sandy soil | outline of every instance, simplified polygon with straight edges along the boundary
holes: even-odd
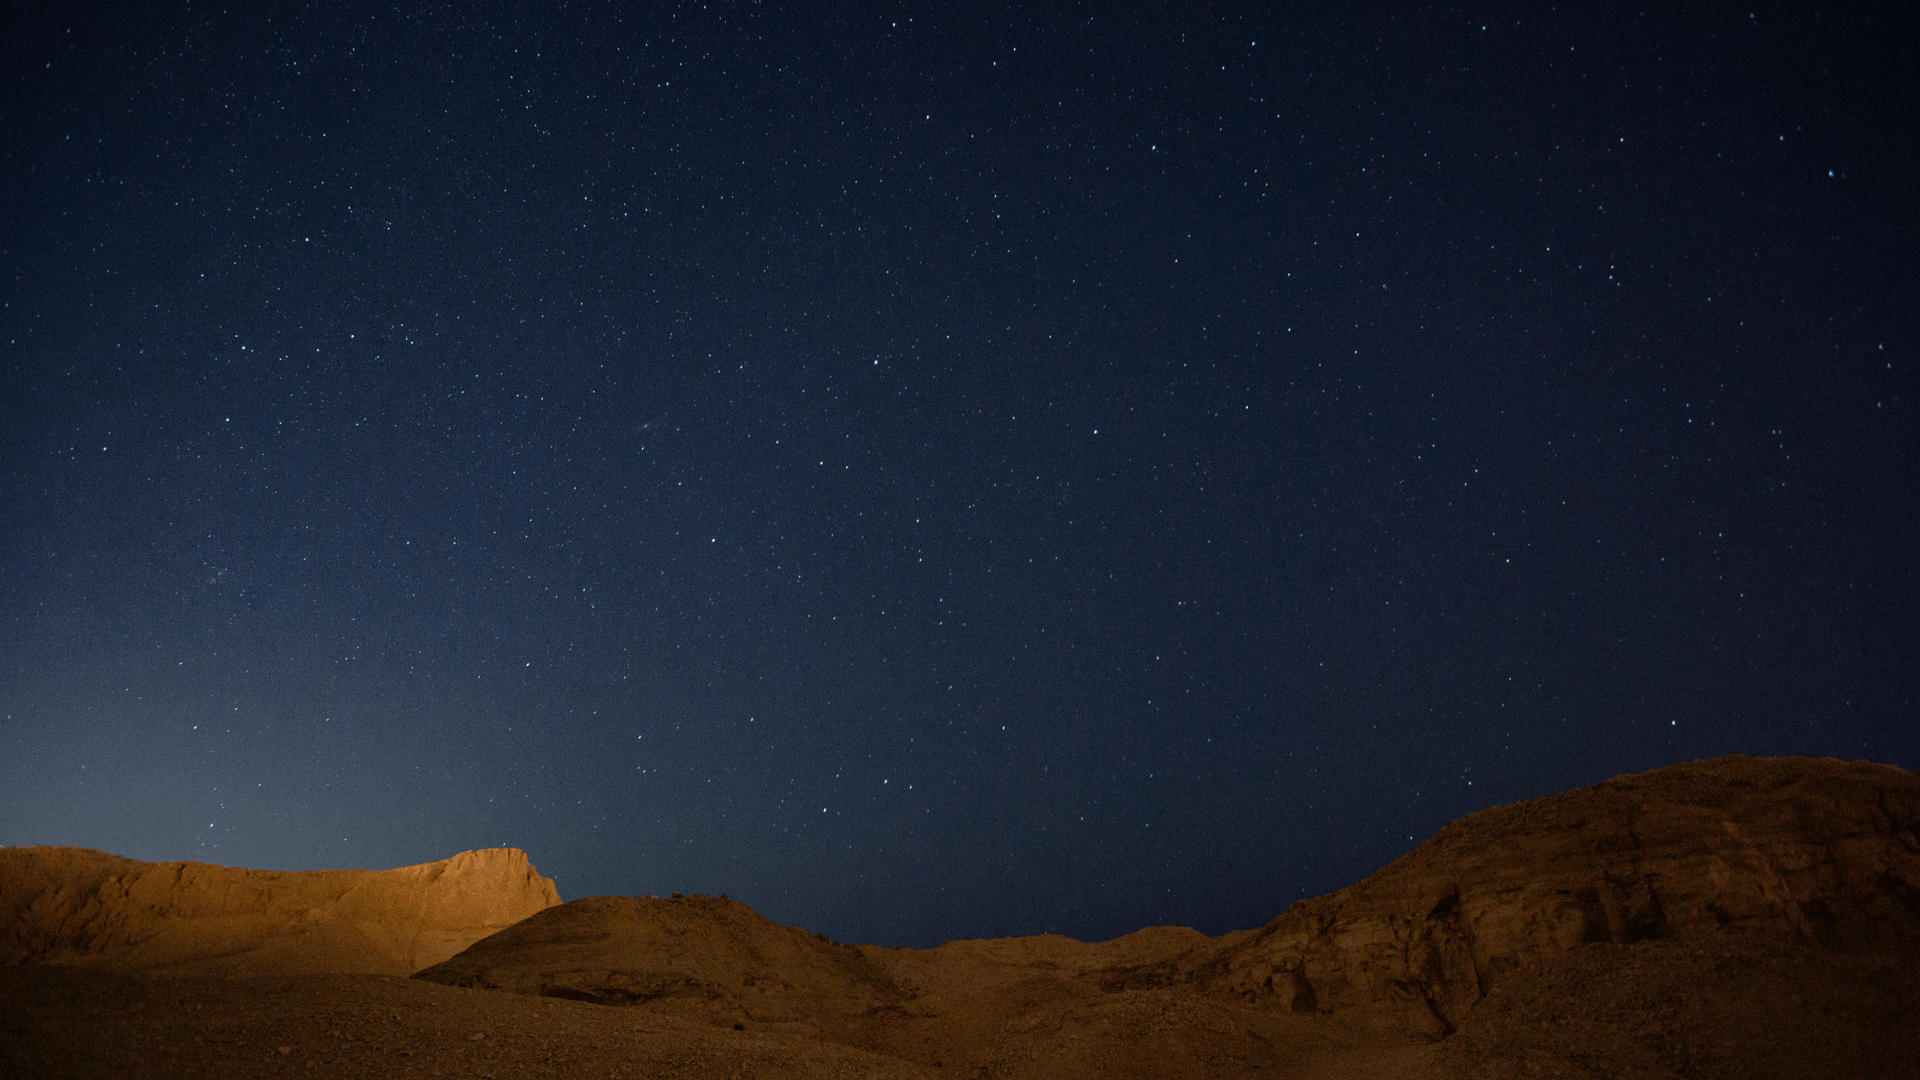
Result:
[[[364,975],[240,979],[152,977],[50,968],[0,967],[0,1075],[68,1080],[139,1080],[180,1077],[402,1077],[811,1078],[1166,1077],[1411,1077],[1427,1075],[1434,1048],[1391,1037],[1376,1043],[1365,1033],[1325,1019],[1298,1018],[1258,1035],[1192,1024],[1178,1002],[1163,994],[1129,994],[1085,1022],[1044,1010],[1003,1026],[995,1014],[960,1023],[958,1035],[984,1038],[988,1054],[960,1051],[949,1032],[929,1042],[897,1048],[932,1053],[927,1064],[779,1031],[739,1031],[650,1011]],[[894,1042],[918,1044],[910,1033],[894,1032]]]
[[[456,989],[390,976],[345,975],[247,979],[155,978],[48,968],[0,968],[0,1074],[23,1077],[71,1078],[410,1077],[601,1077],[616,1078],[819,1077],[925,1077],[939,1074],[861,1051],[778,1034],[733,1032],[640,1011],[496,992]]]
[[[0,1075],[96,1080],[177,1077],[511,1077],[704,1078],[949,1077],[1058,1080],[1074,1077],[1299,1077],[1319,1080],[1632,1077],[1665,1080],[1920,1078],[1920,959],[1852,955],[1733,936],[1716,941],[1584,945],[1562,963],[1509,981],[1474,1008],[1456,1034],[1436,1044],[1351,1017],[1279,1014],[1200,999],[1174,988],[1101,992],[1047,979],[1026,980],[985,995],[937,994],[821,1031],[799,1024],[727,1024],[677,1008],[618,1007],[383,976],[344,975],[241,979],[142,976],[44,967],[0,967]]]

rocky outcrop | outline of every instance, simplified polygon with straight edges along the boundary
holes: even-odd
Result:
[[[812,1026],[898,1002],[905,996],[859,949],[768,920],[744,904],[724,897],[675,895],[669,898],[591,897],[553,907],[476,944],[455,957],[417,973],[416,978],[454,986],[491,988],[612,1005],[644,1005],[695,1015],[717,1022],[751,1021],[758,1025],[796,1023]]]
[[[1549,1000],[1593,1039],[1631,1040],[1658,1075],[1733,1075],[1688,1065],[1729,1021],[1703,1002],[1679,1001],[1660,987],[1717,986],[1737,1001],[1741,970],[1763,970],[1783,985],[1798,976],[1854,988],[1843,993],[1808,987],[1765,1009],[1745,1007],[1754,1055],[1790,1051],[1814,1062],[1834,1009],[1920,955],[1920,778],[1889,766],[1819,759],[1730,757],[1672,767],[1468,816],[1352,888],[1294,905],[1264,927],[1212,938],[1181,928],[1153,928],[1100,944],[1052,936],[952,942],[932,950],[848,947],[770,921],[724,897],[590,898],[550,909],[417,976],[444,983],[631,1006],[749,1031],[776,1030],[980,1075],[1074,1075],[1097,1049],[1099,1075],[1209,1075],[1293,1068],[1286,1048],[1336,1029],[1431,1042],[1476,1030],[1475,1004],[1512,1019],[1499,1040],[1452,1040],[1463,1076],[1522,1045],[1544,1046],[1525,1024],[1526,1010]],[[1849,1036],[1884,1059],[1893,1012],[1866,1009]],[[1652,1035],[1631,1002],[1658,999],[1667,1024]],[[1590,1003],[1595,969],[1636,973]],[[1793,1028],[1804,1000],[1826,1002],[1814,1027]]]
[[[1251,936],[1237,936],[1175,962],[1200,987],[1277,1009],[1311,1013],[1356,1008],[1386,1012],[1431,1038],[1444,1037],[1506,975],[1551,964],[1582,945],[1751,934],[1842,953],[1908,952],[1920,944],[1920,777],[1890,766],[1825,759],[1730,756],[1621,777],[1585,789],[1484,811],[1451,824],[1411,853],[1349,889],[1296,904]]]
[[[521,850],[474,850],[438,862],[389,870],[286,872],[233,868],[193,862],[146,863],[78,847],[0,848],[0,963],[65,965],[133,971],[231,975],[341,973],[408,974],[458,953],[476,941],[560,902],[552,880],[539,875]]]
[[[0,849],[0,961],[0,1034],[0,1068],[42,1074],[76,1046],[105,1047],[87,1076],[180,1075],[253,1075],[281,1057],[346,1071],[641,1072],[688,1076],[994,1076],[1011,1080],[1308,1075],[1456,1080],[1534,1076],[1711,1080],[1920,1077],[1912,1040],[1920,995],[1920,777],[1885,766],[1820,759],[1731,757],[1678,766],[1468,816],[1356,886],[1293,906],[1265,926],[1216,937],[1164,926],[1093,944],[1052,935],[949,943],[933,950],[846,946],[769,920],[726,897],[592,898],[563,905],[518,852],[492,851],[399,871],[279,874],[186,864],[150,865],[74,849]],[[401,971],[440,958],[414,981],[339,975],[253,981],[173,978],[179,972]]]
[[[1750,1076],[1749,1062],[1793,1059],[1818,1076],[1833,1041],[1858,1048],[1856,1074],[1883,1074],[1908,1037],[1920,958],[1920,777],[1888,766],[1823,759],[1734,757],[1676,766],[1468,816],[1354,887],[1294,905],[1263,927],[1212,938],[1180,928],[1153,928],[1100,944],[1053,936],[958,942],[924,950],[845,946],[773,921],[726,897],[594,898],[564,904],[517,850],[482,851],[402,870],[277,873],[185,863],[147,864],[73,848],[0,849],[0,963],[175,974],[408,973],[439,983],[643,1009],[662,1021],[745,1034],[773,1032],[888,1056],[944,1075],[1236,1075],[1307,1070],[1295,1048],[1333,1039],[1364,1047],[1425,1038],[1458,1075],[1522,1075],[1539,1055],[1580,1054],[1665,1075]]]

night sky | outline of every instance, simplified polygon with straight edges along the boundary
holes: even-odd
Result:
[[[1920,767],[1919,160],[1910,26],[1793,5],[1650,10],[1249,4],[1237,9],[709,3],[677,5],[19,5],[4,17],[0,434],[0,844],[79,844],[133,857],[286,869],[411,865],[481,846],[521,846],[563,895],[721,892],[834,939],[897,945],[1052,931],[1093,940],[1164,922],[1224,933],[1360,879],[1467,812],[1706,755],[1810,753]]]

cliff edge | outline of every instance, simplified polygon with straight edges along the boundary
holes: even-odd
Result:
[[[0,962],[200,975],[363,974],[405,975],[445,960],[474,942],[561,901],[552,880],[539,875],[520,849],[476,849],[436,862],[388,870],[266,871],[191,862],[147,863],[84,848],[38,846],[0,849]]]

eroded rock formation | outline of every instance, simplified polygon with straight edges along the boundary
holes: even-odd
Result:
[[[1617,778],[1585,789],[1488,810],[1449,825],[1412,852],[1351,888],[1296,904],[1251,936],[1178,962],[1204,988],[1291,1010],[1382,1009],[1432,1037],[1445,1036],[1507,973],[1552,962],[1582,945],[1749,933],[1845,953],[1912,950],[1920,940],[1920,777],[1890,766],[1828,759],[1729,756]]]
[[[1448,826],[1420,847],[1349,889],[1294,905],[1263,928],[1211,938],[1178,928],[1155,928],[1100,944],[1050,936],[953,943],[931,950],[840,946],[765,919],[741,904],[703,897],[591,899],[556,907],[418,976],[433,981],[692,1013],[718,1023],[803,1026],[816,1036],[914,1058],[970,1058],[988,1032],[1022,1027],[1053,1038],[1051,1023],[1101,1025],[1148,999],[1215,1017],[1207,1024],[1244,1035],[1243,1013],[1307,1017],[1337,1014],[1442,1039],[1505,979],[1545,971],[1586,944],[1750,938],[1826,953],[1920,954],[1920,777],[1889,766],[1822,759],[1733,757],[1676,766],[1476,814]]]
[[[389,870],[263,871],[189,862],[147,863],[76,847],[0,848],[0,963],[61,965],[133,971],[233,975],[332,973],[408,974],[458,953],[476,941],[560,902],[552,880],[539,875],[521,850],[474,850],[438,862]]]
[[[1885,766],[1827,760],[1730,757],[1667,768],[1469,816],[1352,888],[1292,906],[1265,926],[1216,937],[1164,926],[1093,944],[1052,936],[950,942],[932,950],[839,945],[720,897],[592,898],[563,905],[518,851],[479,852],[405,870],[283,874],[180,863],[151,865],[75,849],[0,849],[0,962],[0,1031],[0,1068],[80,1078],[162,1075],[255,1076],[285,1060],[376,1076],[426,1070],[528,1074],[555,1071],[703,1076],[995,1076],[1015,1080],[1302,1075],[1456,1080],[1534,1076],[1824,1080],[1849,1075],[1920,1080],[1912,1039],[1920,989],[1920,777]],[[241,981],[178,974],[407,971],[438,958],[413,980],[339,974]]]

